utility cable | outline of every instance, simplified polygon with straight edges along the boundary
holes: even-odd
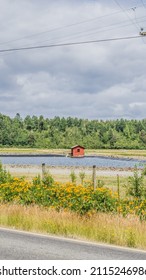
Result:
[[[109,17],[117,14],[121,13],[121,10],[118,11],[112,13],[97,17],[88,19],[89,20],[85,20],[70,24],[59,27],[55,27],[51,29],[40,32],[35,33],[22,37],[15,39],[9,40],[4,42],[0,42],[0,45],[5,44],[6,44],[19,41],[21,40],[28,39],[34,37],[43,35],[48,33],[53,32],[60,30],[61,30],[72,27],[79,25],[83,25],[82,24],[91,22],[102,19],[103,18]],[[133,8],[123,9],[122,7],[122,12],[125,12],[130,10]],[[142,6],[140,5],[138,6],[137,7],[137,8]],[[120,8],[121,9],[121,6],[118,5]]]
[[[139,32],[140,28],[140,26],[135,22],[133,21],[129,15],[125,10],[119,3],[118,0],[113,0],[121,9],[129,19],[136,27],[136,28]],[[143,43],[145,44],[144,38],[142,38]],[[136,7],[132,10],[135,12]]]
[[[54,42],[57,44],[59,39],[63,40],[68,39],[78,39],[79,36],[80,38],[84,36],[87,40],[87,38],[100,33],[104,32],[104,33],[109,31],[114,30],[121,28],[124,28],[129,26],[133,24],[128,22],[130,21],[127,20],[124,25],[123,21],[122,21],[117,24],[115,23],[110,25],[106,25],[99,28],[93,27],[95,28],[89,29],[85,31],[76,32],[75,34],[66,35],[65,37],[60,35],[60,37],[59,37],[54,38],[58,41]],[[139,23],[144,22],[146,21],[146,19],[145,15],[144,17],[137,18],[140,20],[141,19],[145,19],[145,20],[138,21]],[[50,40],[51,39],[47,39],[42,41],[37,42],[37,44],[40,44],[44,42],[49,42]],[[27,45],[28,46],[31,44]]]
[[[99,19],[111,16],[122,12],[120,11],[116,11],[118,12],[113,12],[113,13],[97,17],[87,20],[81,21],[74,23],[62,26],[56,27],[54,27],[54,28],[39,32],[28,35],[20,38],[11,40],[4,42],[0,43],[0,45],[9,43],[21,40],[30,38],[46,34],[52,32],[68,28],[79,25],[90,22],[95,21]]]
[[[141,0],[141,2],[144,8],[146,8],[146,2],[145,4],[143,0]]]
[[[137,26],[137,25],[131,18],[125,10],[119,3],[117,0],[113,0],[120,8],[125,14],[131,22],[135,25],[139,32],[139,26]],[[136,9],[136,7],[132,8],[135,9]]]
[[[102,39],[96,40],[84,41],[76,42],[64,43],[56,44],[44,45],[34,46],[26,47],[16,48],[18,47],[14,48],[4,49],[0,49],[0,53],[12,52],[28,50],[41,49],[48,48],[59,47],[68,46],[81,45],[94,43],[107,42],[113,41],[128,40],[132,39],[141,38],[141,36],[139,35],[135,36],[131,36],[125,37],[114,38]]]

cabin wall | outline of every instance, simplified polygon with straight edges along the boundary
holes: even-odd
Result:
[[[76,157],[80,156],[84,156],[84,149],[80,147],[76,147],[72,149],[71,154],[72,156]]]

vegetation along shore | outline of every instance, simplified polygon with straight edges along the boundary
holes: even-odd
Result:
[[[77,174],[72,170],[70,174],[70,181],[66,182],[57,182],[49,171],[42,179],[40,174],[28,180],[24,177],[17,178],[13,176],[1,165],[0,170],[0,225],[27,230],[54,234],[109,243],[119,245],[140,248],[146,250],[146,240],[145,236],[146,228],[146,199],[145,176],[145,170],[140,172],[136,167],[131,176],[128,176],[121,186],[121,183],[116,176],[116,184],[113,190],[112,185],[107,187],[103,181],[98,178],[96,188],[93,188],[92,178],[87,179],[83,171]]]
[[[14,118],[1,114],[0,115],[0,143],[1,147],[27,147],[36,148],[65,149],[70,149],[73,145],[79,144],[89,149],[142,149],[146,149],[146,119],[140,120],[127,120],[121,119],[104,121],[73,118],[71,117],[65,118],[55,117],[51,119],[45,118],[42,116],[27,116],[23,119],[18,112]]]
[[[0,164],[0,225],[27,230],[54,234],[77,238],[85,239],[125,246],[140,248],[146,250],[146,168],[138,169],[138,167],[121,169],[113,168],[100,168],[96,169],[96,184],[93,184],[92,173],[92,168],[87,167],[85,168],[50,166],[45,171],[42,177],[41,166]],[[23,119],[18,113],[14,118],[0,114],[0,156],[4,155],[8,156],[13,155],[38,155],[56,155],[67,156],[70,152],[70,148],[77,144],[81,145],[85,147],[85,156],[92,156],[137,159],[146,159],[146,120],[115,120],[109,121],[87,120],[70,117],[66,118],[55,117],[51,119],[33,116],[27,116]]]
[[[66,156],[70,153],[70,149],[56,149],[30,148],[18,147],[20,148],[8,147],[0,147],[0,156],[4,156],[4,155],[8,156],[13,155],[24,156],[28,155],[33,156],[35,155],[40,156]],[[93,156],[117,158],[122,158],[135,159],[146,160],[146,150],[133,149],[127,150],[129,149],[86,149],[85,152],[85,156]]]

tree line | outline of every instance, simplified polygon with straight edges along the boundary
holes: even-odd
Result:
[[[44,148],[69,148],[74,145],[79,144],[89,149],[111,148],[114,149],[146,149],[146,119],[140,120],[129,120],[125,119],[109,120],[104,121],[102,120],[92,120],[69,117],[66,118],[57,116],[51,119],[40,116],[32,116],[28,115],[24,118],[21,117],[18,112],[14,118],[1,114],[0,115],[0,147],[21,147]]]

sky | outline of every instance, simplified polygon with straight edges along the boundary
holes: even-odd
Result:
[[[0,109],[0,113],[14,117],[18,112],[23,118],[27,115],[43,116],[48,118],[52,118],[56,116],[63,117],[74,117],[88,119],[101,119],[103,120],[125,118],[123,119],[146,119],[146,37],[114,41],[104,41],[78,45],[72,45],[14,51],[5,51],[9,49],[40,46],[44,46],[91,41],[97,41],[118,38],[138,36],[141,28],[146,32],[146,0],[113,0],[109,1],[105,0],[40,0],[0,0]]]

